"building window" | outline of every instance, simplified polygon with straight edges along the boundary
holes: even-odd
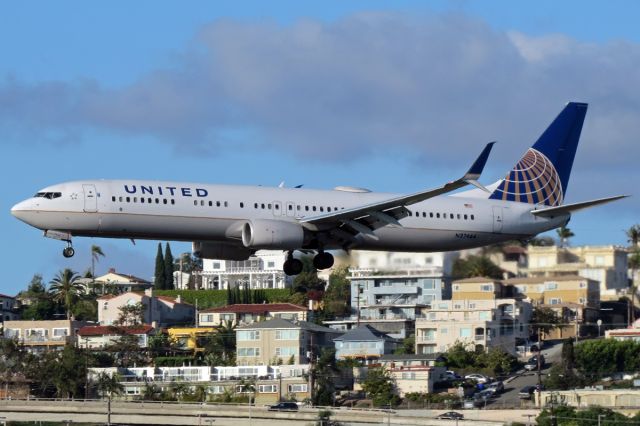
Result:
[[[278,386],[274,384],[270,384],[272,385],[259,385],[258,388],[258,392],[261,393],[277,393],[278,391]]]
[[[205,322],[210,323],[214,321],[213,316],[214,318],[213,314],[201,314],[200,317],[200,322]]]
[[[299,330],[276,330],[275,337],[276,340],[298,340],[299,338]]]
[[[493,292],[494,290],[494,288],[492,284],[488,284],[490,285],[481,285],[481,291],[486,292]]]
[[[545,283],[545,289],[548,290],[555,290],[558,288],[558,284],[555,282],[547,282],[549,283]]]
[[[304,383],[305,384],[289,384],[288,387],[288,392],[291,393],[301,393],[308,392],[308,384]]]
[[[298,348],[296,347],[276,347],[275,351],[275,355],[280,357],[281,356],[288,356],[286,357],[295,356],[298,352]]]
[[[242,348],[242,347],[237,349],[237,354],[238,356],[247,357],[256,357],[260,356],[260,348]]]
[[[241,331],[237,331],[237,340],[240,341],[259,340],[260,338],[260,331],[252,330],[239,330]]]

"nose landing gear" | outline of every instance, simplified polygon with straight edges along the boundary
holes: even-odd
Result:
[[[71,246],[71,242],[69,240],[68,244],[70,244],[65,248],[64,248],[62,253],[65,258],[70,258],[74,256],[75,252],[74,248]]]

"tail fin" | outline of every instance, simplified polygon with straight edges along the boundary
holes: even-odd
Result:
[[[588,105],[584,103],[570,102],[566,106],[540,137],[534,145],[530,148],[499,185],[489,198],[494,199],[552,206],[559,206],[563,201]]]

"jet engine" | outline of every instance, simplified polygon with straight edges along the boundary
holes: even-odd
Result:
[[[256,219],[245,223],[242,229],[242,241],[245,247],[257,249],[285,249],[289,250],[298,249],[302,247],[304,240],[304,231],[303,227],[296,223],[286,221],[274,220]]]
[[[192,243],[192,251],[194,256],[205,259],[235,260],[239,261],[246,260],[256,251],[247,248],[224,243],[206,242],[199,242],[197,241]]]

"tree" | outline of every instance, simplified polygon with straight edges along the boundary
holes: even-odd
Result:
[[[138,325],[144,323],[144,319],[145,307],[142,303],[138,303],[131,305],[124,305],[119,308],[119,312],[118,317],[114,323],[115,325],[122,326],[133,326]]]
[[[79,276],[73,271],[67,268],[60,272],[58,274],[51,282],[50,291],[54,301],[63,305],[66,311],[67,319],[71,319],[72,315],[72,309],[74,302],[80,298],[84,293],[84,288],[82,284],[78,282]]]
[[[540,237],[534,237],[529,240],[529,245],[534,246],[539,246],[544,247],[551,246],[555,245],[555,242],[552,237],[547,236],[544,236]]]
[[[628,242],[632,243],[631,244],[631,248],[636,250],[640,248],[639,244],[640,242],[640,224],[636,224],[632,226],[627,230],[625,232],[628,238]]]
[[[415,354],[415,335],[411,335],[403,340],[401,345],[396,348],[395,353],[396,354]]]
[[[576,235],[568,228],[569,227],[563,226],[561,227],[556,229],[556,232],[558,236],[561,248],[564,248],[568,246],[568,240],[574,236]]]
[[[537,335],[541,332],[543,335],[547,335],[554,329],[561,325],[561,321],[553,309],[546,307],[539,307],[534,307],[531,319],[531,332]]]
[[[389,371],[381,367],[368,368],[367,376],[362,385],[363,390],[366,392],[368,397],[372,399],[374,407],[394,406],[399,403],[399,397],[395,394],[394,387],[395,387],[393,378],[389,372]]]
[[[638,288],[636,280],[637,273],[640,268],[640,250],[637,246],[637,241],[635,248],[628,258],[628,266],[631,270],[631,284],[630,282],[631,303],[629,315],[629,326],[635,322],[635,299]]]
[[[303,264],[303,271],[295,277],[292,288],[294,292],[306,293],[311,290],[324,290],[325,286],[325,281],[318,277],[317,271],[313,265],[313,262],[311,258],[306,256],[300,258]]]
[[[170,290],[174,290],[174,260],[169,243],[166,243],[166,248],[164,257],[165,277],[165,282],[164,289]]]
[[[470,256],[465,259],[457,259],[454,263],[452,271],[452,275],[456,278],[487,277],[497,279],[502,279],[504,271],[489,259],[489,258],[481,256]]]
[[[91,269],[91,278],[95,278],[95,263],[98,262],[100,257],[105,257],[105,256],[100,246],[95,245],[91,245],[91,262],[92,260]]]
[[[326,318],[330,318],[343,317],[351,313],[350,300],[351,286],[350,282],[347,278],[349,272],[348,268],[340,268],[333,271],[329,277],[329,283],[323,297],[323,313]]]
[[[120,382],[120,377],[117,373],[111,374],[106,373],[108,372],[100,372],[96,379],[96,387],[100,395],[103,397],[106,395],[109,399],[114,395],[121,395],[124,391],[124,386]]]
[[[158,248],[155,262],[155,266],[154,287],[157,290],[161,290],[165,289],[166,278],[165,277],[165,266],[161,243],[158,243]]]
[[[70,345],[66,345],[59,357],[52,359],[52,368],[53,383],[56,388],[56,394],[62,398],[72,398],[83,394],[87,374],[85,354],[80,349]]]
[[[222,323],[217,327],[217,332],[213,334],[209,337],[209,341],[205,346],[205,362],[209,365],[222,365],[224,366],[235,365],[236,335],[235,331],[236,327],[234,323],[230,320]]]
[[[331,348],[327,348],[322,350],[317,360],[313,365],[311,372],[313,384],[312,395],[312,404],[316,406],[332,406],[335,394],[334,376],[336,376],[337,368],[335,358],[335,349]]]
[[[49,320],[54,318],[55,309],[55,305],[50,294],[46,292],[46,288],[41,275],[35,274],[28,286],[27,290],[20,293],[21,296],[30,301],[28,305],[24,306],[21,315],[22,319],[27,320]]]

